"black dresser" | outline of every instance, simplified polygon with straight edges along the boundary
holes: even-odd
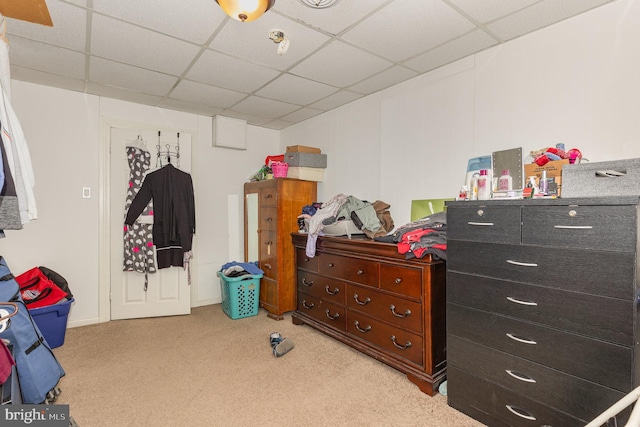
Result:
[[[448,240],[447,285],[447,377],[449,405],[490,426],[583,426],[639,385],[638,336],[638,197],[455,202],[447,203]],[[618,425],[623,425],[630,413],[628,409],[618,417]]]

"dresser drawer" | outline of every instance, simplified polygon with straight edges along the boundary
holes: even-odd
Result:
[[[447,302],[509,316],[549,326],[579,334],[631,347],[634,343],[634,301],[600,297],[589,294],[552,289],[519,283],[453,272],[449,272],[447,278]],[[595,307],[602,316],[594,316],[593,311]]]
[[[277,269],[278,265],[277,252],[277,234],[274,232],[265,232],[260,233],[260,255],[259,266],[264,272],[264,276],[274,279],[277,279]]]
[[[629,374],[634,368],[631,348],[617,345],[501,316],[448,303],[447,308],[447,330],[448,334],[457,336],[576,376],[624,392],[632,391],[632,378]]]
[[[618,252],[635,252],[636,248],[638,223],[636,206],[570,206],[550,206],[524,207],[522,213],[523,219],[522,242],[526,244],[560,247],[595,249]]]
[[[347,299],[347,307],[392,324],[401,328],[418,333],[422,333],[422,327],[421,304],[417,302],[411,301],[382,293],[374,289],[348,284],[346,293]]]
[[[547,287],[629,300],[635,300],[635,254],[605,251],[592,251],[577,249],[543,248],[536,246],[491,244],[487,243],[481,244],[459,240],[448,242],[447,254],[448,258],[447,265],[448,271],[461,272],[532,284]]]
[[[424,366],[423,358],[422,337],[416,334],[411,333],[383,323],[357,312],[349,310],[347,322],[347,332],[352,335],[382,348],[410,361],[419,366]]]
[[[561,412],[545,406],[532,398],[524,397],[509,390],[469,374],[453,366],[447,366],[447,376],[448,404],[464,413],[469,408],[480,411],[512,427],[583,427],[589,420],[578,419]]]
[[[276,232],[277,230],[277,207],[267,207],[260,210],[260,224],[259,229],[260,227],[261,232],[267,231]]]
[[[395,293],[413,298],[417,300],[421,300],[423,294],[422,285],[422,273],[420,269],[412,268],[390,264],[380,263],[380,288]]]
[[[377,288],[378,284],[379,272],[379,262],[330,254],[323,254],[318,263],[318,273],[336,278],[371,286]]]
[[[449,207],[447,215],[447,239],[461,239],[473,241],[520,244],[521,216],[521,208],[518,206],[472,206],[468,207]]]
[[[296,248],[296,259],[297,267],[304,270],[316,272],[318,271],[318,261],[319,253],[313,258],[309,258],[306,254],[305,249],[300,248]]]
[[[305,293],[326,301],[344,306],[345,306],[347,294],[345,290],[346,286],[344,282],[335,279],[327,278],[311,273],[299,270],[297,275],[298,285],[298,290]]]
[[[343,332],[346,332],[346,312],[345,308],[327,302],[307,294],[299,293],[298,298],[297,310],[302,313],[328,325]]]
[[[275,206],[277,205],[277,186],[272,186],[274,187],[262,188],[259,193],[260,195],[260,199],[259,201],[260,207]]]
[[[595,418],[624,396],[622,392],[610,389],[559,371],[462,339],[449,334],[447,341],[448,359],[448,367],[454,366],[471,374],[502,386],[517,394],[529,396],[542,403],[578,418],[589,420]]]

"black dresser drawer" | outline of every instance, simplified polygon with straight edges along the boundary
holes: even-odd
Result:
[[[638,222],[636,206],[569,206],[524,207],[522,211],[522,243],[546,246],[591,249],[619,252],[635,252],[637,237],[636,233]]]
[[[461,239],[475,241],[503,243],[512,243],[516,244],[520,243],[521,218],[520,206],[472,206],[468,207],[449,207],[447,217],[447,239]]]
[[[634,345],[634,300],[624,300],[597,296],[592,294],[552,289],[526,284],[454,272],[449,272],[447,278],[447,301],[456,304],[509,316],[630,347]],[[602,316],[594,316],[593,311],[595,307]]]
[[[634,370],[632,349],[621,346],[502,316],[449,303],[447,303],[447,333],[547,366],[626,393],[633,389],[632,377],[628,374]]]
[[[459,240],[449,240],[447,251],[447,271],[467,273],[547,287],[629,300],[635,300],[635,254],[627,253],[555,248],[543,248],[538,246],[518,245],[509,245],[486,243],[481,244]]]
[[[455,336],[449,335],[447,342],[448,358],[448,367],[454,366],[475,376],[497,384],[517,394],[528,396],[546,405],[578,418],[588,420],[595,418],[624,396],[624,393],[584,380],[527,360],[513,356]]]
[[[524,397],[509,390],[469,374],[453,366],[448,366],[447,373],[448,401],[449,405],[465,413],[467,408],[481,411],[507,425],[513,427],[583,427],[589,420],[578,419],[564,413],[548,407],[528,397]]]

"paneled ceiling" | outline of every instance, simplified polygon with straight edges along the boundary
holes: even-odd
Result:
[[[273,8],[256,21],[244,23],[228,18],[214,0],[46,0],[53,23],[52,27],[7,18],[7,37],[9,41],[12,78],[25,81],[139,103],[209,116],[220,115],[245,119],[252,125],[281,129],[472,54],[574,16],[615,0],[342,0],[334,7],[313,10],[296,0],[277,0]],[[278,45],[268,37],[272,30],[281,30],[289,40],[289,50],[281,56],[277,53]]]

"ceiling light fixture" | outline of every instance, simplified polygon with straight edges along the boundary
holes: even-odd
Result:
[[[242,22],[250,22],[256,20],[272,7],[274,6],[276,0],[215,0],[228,16]]]
[[[309,7],[318,9],[327,8],[335,5],[341,0],[299,0],[300,3],[304,5]]]

